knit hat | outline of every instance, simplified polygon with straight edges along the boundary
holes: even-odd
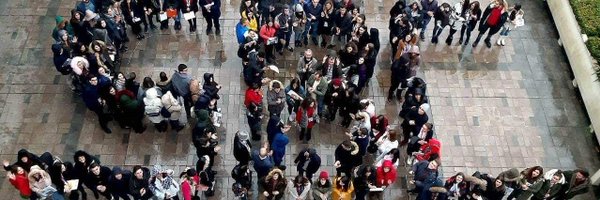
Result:
[[[422,109],[426,112],[428,112],[430,108],[430,105],[427,103],[423,103],[425,104],[421,104],[420,108]]]
[[[340,79],[334,79],[333,81],[332,79],[332,84],[335,86],[340,87],[342,83],[342,80]]]
[[[301,4],[296,4],[295,7],[295,12],[303,12],[303,8]]]
[[[239,131],[237,134],[239,139],[243,141],[248,140],[249,138],[249,134],[245,131]]]
[[[512,182],[517,180],[520,176],[520,172],[516,168],[512,168],[508,170],[501,173],[498,177],[502,179],[505,182]]]
[[[89,21],[96,18],[97,16],[97,14],[90,10],[86,10],[85,14],[84,21]]]
[[[324,178],[324,179],[328,179],[329,177],[329,176],[328,172],[324,170],[323,172],[322,170],[319,176],[319,179]]]
[[[67,31],[65,30],[59,30],[58,33],[59,39],[62,40],[62,37],[65,35],[67,35]]]

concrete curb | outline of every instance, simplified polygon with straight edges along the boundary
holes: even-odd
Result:
[[[562,43],[568,58],[575,77],[576,82],[580,91],[585,107],[596,135],[596,139],[600,142],[600,103],[598,103],[598,99],[600,99],[600,83],[596,81],[597,79],[595,72],[592,58],[584,42],[577,22],[572,9],[568,0],[552,0],[550,1],[546,1],[551,12],[557,29],[561,38]]]

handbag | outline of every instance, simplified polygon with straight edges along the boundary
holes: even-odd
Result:
[[[172,8],[170,8],[166,10],[167,16],[169,18],[175,18],[177,15],[177,10]]]
[[[168,109],[163,106],[160,111],[160,114],[165,118],[170,118],[171,116],[171,114],[168,110]]]

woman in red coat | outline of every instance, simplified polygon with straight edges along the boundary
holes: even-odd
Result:
[[[27,199],[31,196],[32,192],[30,188],[29,183],[27,172],[22,168],[20,166],[14,165],[11,168],[10,172],[6,173],[10,183],[18,190],[19,190],[21,198],[23,199]]]
[[[263,25],[260,29],[259,34],[265,46],[265,51],[267,59],[267,62],[272,64],[276,64],[275,59],[276,59],[273,53],[273,51],[274,45],[278,43],[278,41],[276,37],[276,33],[279,28],[279,24],[275,22],[274,23],[272,19],[268,19],[266,24]]]
[[[296,120],[300,127],[301,127],[299,139],[303,141],[306,137],[306,141],[310,141],[312,129],[317,120],[318,116],[316,111],[315,108],[315,103],[313,99],[311,98],[306,98],[302,103],[296,114]]]
[[[429,141],[421,146],[420,152],[416,152],[412,154],[414,154],[417,161],[429,160],[434,155],[438,157],[442,156],[440,155],[441,151],[441,142],[435,138],[431,138]]]
[[[245,93],[244,105],[247,107],[252,103],[253,103],[258,106],[263,104],[262,103],[263,95],[261,89],[260,91],[260,87],[256,85],[253,86],[248,88]]]

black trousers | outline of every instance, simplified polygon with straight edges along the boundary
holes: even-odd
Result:
[[[108,123],[111,119],[110,115],[103,112],[103,108],[101,107],[99,107],[92,110],[93,111],[94,111],[98,117],[100,125],[103,128],[108,128]]]
[[[220,30],[220,21],[219,23],[220,16],[212,14],[213,13],[203,13],[203,17],[204,17],[207,23],[207,30],[212,30],[213,25],[218,30]]]
[[[303,128],[305,127],[301,128],[299,137],[302,141],[305,137],[307,142],[308,141],[311,139],[312,132],[312,128]]]

